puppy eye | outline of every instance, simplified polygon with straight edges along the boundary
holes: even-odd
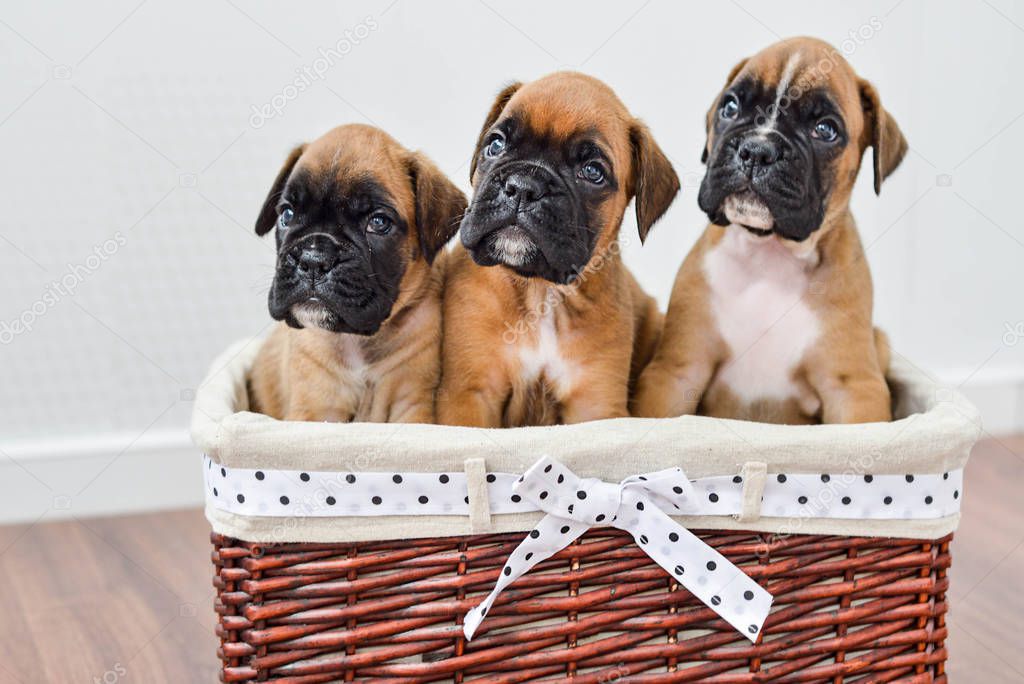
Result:
[[[838,126],[832,119],[823,119],[817,122],[812,132],[812,136],[825,142],[834,142],[838,137]]]
[[[369,219],[367,225],[367,231],[374,234],[381,235],[387,234],[391,229],[393,224],[390,218],[386,215],[382,213],[375,213]]]
[[[740,108],[737,98],[734,95],[728,94],[720,109],[720,117],[727,120],[731,120],[736,118],[739,112]]]
[[[484,153],[486,157],[495,157],[502,153],[505,149],[506,144],[504,139],[499,136],[493,138],[486,146],[484,149]]]
[[[602,166],[596,162],[589,162],[582,167],[579,173],[580,177],[594,184],[599,184],[603,182],[605,178],[605,172]]]
[[[281,209],[279,217],[279,222],[282,227],[286,227],[290,224],[294,217],[294,212],[291,208],[287,206]]]

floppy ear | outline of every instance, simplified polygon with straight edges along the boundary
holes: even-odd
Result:
[[[647,126],[635,121],[630,130],[630,135],[633,151],[633,186],[637,224],[641,243],[645,240],[650,228],[667,210],[680,188],[680,181],[670,161],[654,140]]]
[[[522,82],[513,82],[503,88],[494,101],[481,128],[470,165],[470,178],[471,182],[475,172],[481,147],[488,131],[498,118],[508,102],[518,89],[522,86]]]
[[[732,82],[746,64],[749,58],[744,58],[732,67],[728,75],[722,90],[717,94],[708,111],[706,117],[706,141],[702,152],[701,163],[706,163],[709,155],[711,129],[714,115],[717,113],[722,95],[724,91]]]
[[[459,229],[459,225],[467,205],[466,197],[431,160],[418,151],[411,156],[409,171],[412,183],[415,201],[415,222],[421,252],[428,263],[432,263],[435,256]]]
[[[305,144],[301,144],[291,151],[274,181],[272,186],[265,200],[257,219],[255,228],[257,235],[262,236],[269,232],[274,226],[277,220],[276,206],[289,176],[294,167],[305,148]]]
[[[900,164],[906,153],[908,145],[900,129],[893,118],[881,105],[878,93],[874,86],[864,79],[859,79],[859,87],[865,122],[865,131],[869,141],[865,144],[872,146],[873,152],[874,188],[876,195],[880,193],[881,184]]]

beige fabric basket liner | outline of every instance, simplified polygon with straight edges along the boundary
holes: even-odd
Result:
[[[338,472],[463,472],[467,459],[484,459],[488,472],[522,473],[543,454],[553,456],[581,476],[616,482],[632,475],[678,466],[691,478],[756,471],[764,464],[768,473],[928,474],[962,469],[982,429],[978,411],[958,392],[942,387],[897,354],[889,374],[897,421],[860,425],[785,426],[691,416],[668,419],[623,418],[565,426],[495,429],[403,424],[285,422],[248,411],[246,377],[262,341],[252,340],[236,343],[217,359],[197,393],[192,422],[192,437],[200,450],[225,467]],[[206,514],[216,532],[248,541],[339,542],[413,538],[530,530],[541,517],[540,513],[496,515],[482,523],[467,516],[289,517],[240,516],[207,505]],[[741,529],[780,533],[898,537],[936,539],[956,529],[958,514],[930,520],[869,520],[761,517],[740,521],[731,516],[678,516],[680,524],[693,529]]]

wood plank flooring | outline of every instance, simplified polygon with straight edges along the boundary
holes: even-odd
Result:
[[[70,683],[75,682],[179,684],[217,681],[218,666],[212,604],[209,529],[200,511],[191,510],[135,516],[0,527],[0,684]],[[949,677],[954,684],[1024,682],[1024,543],[1024,436],[979,442],[968,469],[962,523],[954,543],[951,593]]]

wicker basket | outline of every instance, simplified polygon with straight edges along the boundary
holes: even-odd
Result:
[[[943,682],[950,536],[936,541],[802,535],[774,541],[762,534],[704,532],[699,535],[774,593],[776,608],[754,646],[669,578],[621,531],[594,530],[504,591],[475,639],[467,644],[460,626],[461,617],[492,584],[521,535],[513,534],[360,544],[281,544],[262,546],[212,535],[224,682],[440,681],[535,682],[573,678],[573,682]]]
[[[465,434],[445,428],[393,437],[358,426],[284,424],[245,412],[244,379],[255,350],[234,349],[221,359],[197,400],[193,431],[198,445],[210,456],[208,480],[223,489],[208,500],[207,515],[211,522],[223,682],[535,682],[571,680],[575,682],[944,682],[949,545],[959,514],[927,520],[804,520],[795,527],[778,518],[747,515],[749,503],[772,499],[763,474],[812,472],[817,461],[835,466],[863,450],[890,447],[892,456],[875,463],[880,472],[921,472],[957,483],[978,430],[977,415],[959,396],[901,377],[893,384],[900,402],[916,401],[895,424],[797,429],[731,425],[762,456],[760,489],[743,480],[743,515],[672,516],[775,597],[771,612],[753,644],[657,565],[627,532],[599,526],[527,572],[499,595],[471,641],[464,636],[463,617],[491,591],[514,551],[541,515],[516,513],[472,521],[456,515],[424,525],[411,516],[358,518],[299,512],[269,528],[274,519],[226,512],[223,469],[282,468],[280,450],[304,454],[310,471],[371,471],[358,455],[388,439],[398,454],[379,452],[370,461],[385,472],[402,463],[417,471],[452,472],[468,456],[483,447],[438,449],[434,435],[460,444]],[[487,471],[522,473],[538,439],[564,433],[504,431],[526,454],[487,454]],[[697,442],[708,458],[679,457],[690,478],[724,474],[714,449],[699,440],[712,424],[690,418],[687,442]],[[570,453],[581,444],[605,449],[610,436],[642,425],[626,421],[597,439],[570,433],[564,457],[580,471],[590,462]],[[652,456],[606,465],[605,478],[647,470]],[[748,453],[741,453],[734,465],[753,483]],[[422,465],[456,451],[437,471]],[[402,449],[412,449],[423,457],[411,460]]]

